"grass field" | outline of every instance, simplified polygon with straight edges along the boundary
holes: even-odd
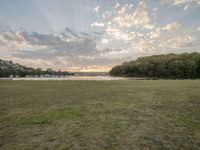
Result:
[[[11,149],[16,149],[20,150],[25,149],[66,149],[73,150],[73,149],[99,150],[108,149],[106,150],[118,149],[122,150],[143,149],[183,149],[187,150],[192,149],[200,149],[200,80],[157,80],[153,81],[149,80],[144,81],[140,80],[134,81],[0,81],[0,149],[4,150]]]

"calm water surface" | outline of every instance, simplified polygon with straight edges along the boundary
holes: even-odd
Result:
[[[0,78],[0,79],[17,80],[127,80],[132,78],[119,77],[103,76],[67,76],[65,77],[32,77],[16,78]]]

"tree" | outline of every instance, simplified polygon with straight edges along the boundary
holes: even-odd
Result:
[[[121,70],[119,65],[114,67],[110,70],[110,74],[114,76],[120,75],[121,74]]]
[[[37,68],[36,71],[36,75],[40,77],[42,73],[42,69],[41,68]]]
[[[200,53],[195,53],[187,54],[189,53],[185,53],[181,54],[177,54],[157,55],[145,57],[141,57],[136,60],[128,62],[123,63],[122,65],[118,65],[112,68],[110,72],[111,76],[122,76],[143,77],[148,77],[169,78],[200,78]]]
[[[185,60],[184,63],[184,76],[187,78],[192,78],[197,76],[197,66],[195,62],[196,61],[190,60]]]
[[[48,68],[46,71],[47,74],[49,75],[53,75],[53,69],[52,68]]]

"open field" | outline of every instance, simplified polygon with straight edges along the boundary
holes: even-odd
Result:
[[[141,149],[200,149],[200,80],[157,80],[153,81],[149,80],[131,81],[0,81],[0,149],[6,150],[9,149],[70,149],[81,149],[96,150],[109,149],[107,150],[118,149],[124,150]]]

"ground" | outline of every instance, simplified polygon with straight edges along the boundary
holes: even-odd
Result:
[[[6,150],[11,149],[64,149],[77,150],[81,149],[92,150],[101,150],[105,149],[109,150],[156,149],[196,149],[200,149],[200,80],[153,80],[109,81],[10,81],[0,81],[0,149]]]

